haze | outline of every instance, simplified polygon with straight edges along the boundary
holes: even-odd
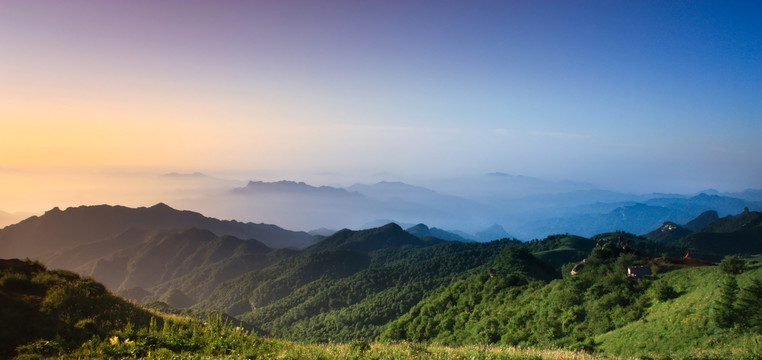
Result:
[[[141,206],[163,201],[215,195],[254,180],[295,180],[317,185],[348,186],[357,182],[400,181],[458,194],[458,182],[497,172],[626,192],[694,192],[710,188],[729,192],[762,187],[762,44],[761,5],[757,2],[722,2],[602,1],[596,2],[284,1],[3,1],[0,5],[0,211],[39,212],[57,206],[105,203]],[[218,180],[166,181],[162,173],[207,173]]]

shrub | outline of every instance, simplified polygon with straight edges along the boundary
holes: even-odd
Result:
[[[674,298],[678,295],[674,288],[671,285],[664,281],[657,281],[654,285],[654,294],[655,298],[659,301],[666,301]]]
[[[731,274],[739,274],[743,272],[745,268],[745,260],[738,256],[733,255],[729,255],[722,260],[719,265],[720,270],[726,273]]]
[[[361,354],[370,350],[370,346],[367,340],[354,340],[350,343],[350,347],[353,352],[359,353]]]
[[[23,291],[28,289],[31,285],[30,281],[28,277],[22,274],[14,273],[5,273],[0,279],[0,288],[12,291]]]
[[[57,356],[63,352],[63,348],[58,342],[45,340],[41,339],[31,343],[17,347],[17,351],[19,355],[19,358],[36,358],[38,355],[46,357]]]

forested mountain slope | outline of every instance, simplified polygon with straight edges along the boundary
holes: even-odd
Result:
[[[762,268],[756,260],[751,262],[737,275],[724,272],[722,267],[690,267],[704,265],[700,262],[671,271],[638,278],[627,278],[627,268],[638,264],[655,264],[654,259],[637,255],[610,242],[594,249],[575,276],[570,273],[570,265],[564,267],[563,278],[546,283],[531,280],[525,271],[498,271],[506,259],[528,259],[527,251],[508,249],[496,260],[495,267],[455,281],[448,286],[441,288],[412,308],[409,312],[387,326],[383,335],[383,339],[431,342],[450,344],[491,343],[526,346],[558,346],[569,348],[605,351],[610,354],[633,356],[660,356],[689,357],[708,350],[721,353],[720,358],[734,358],[762,351],[762,315],[759,311],[762,302]],[[728,281],[736,283],[735,290],[726,290]],[[668,271],[667,267],[652,267],[655,271]],[[723,307],[728,315],[720,315]]]
[[[196,306],[216,308],[239,317],[277,336],[317,341],[349,340],[357,337],[371,339],[378,335],[385,324],[408,310],[427,294],[469,270],[488,267],[495,256],[506,246],[521,246],[519,241],[506,240],[481,243],[444,242],[440,241],[426,242],[406,233],[396,225],[389,225],[380,228],[355,232],[339,232],[301,254],[284,260],[265,269],[254,271],[223,284],[203,302]]]
[[[715,220],[701,230],[686,236],[671,245],[698,254],[706,254],[717,261],[721,256],[733,254],[755,254],[762,253],[762,212],[748,211],[735,216],[726,217]]]
[[[179,291],[190,300],[189,306],[208,295],[215,287],[224,281],[237,277],[249,271],[265,267],[294,253],[284,249],[275,251],[256,240],[242,240],[232,236],[218,236],[210,231],[194,228],[177,231],[143,230],[134,228],[109,239],[80,245],[55,253],[45,262],[49,266],[70,269],[86,276],[92,276],[112,290],[139,302],[159,299],[169,290]]]

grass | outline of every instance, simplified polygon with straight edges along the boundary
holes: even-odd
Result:
[[[432,360],[436,359],[449,360],[526,359],[574,359],[585,360],[604,359],[590,354],[557,349],[553,350],[546,350],[500,346],[473,345],[454,347],[432,344],[428,345],[408,342],[368,344],[364,350],[354,342],[349,344],[329,344],[307,345],[295,343],[286,344],[282,352],[273,355],[270,359],[355,359],[400,360],[404,359],[417,360]]]
[[[673,271],[659,275],[655,282],[666,282],[674,288],[678,297],[664,301],[655,301],[643,318],[628,325],[597,337],[596,342],[600,344],[600,349],[606,353],[624,356],[633,356],[659,358],[669,354],[674,357],[685,358],[752,359],[762,358],[762,335],[751,332],[742,332],[735,329],[721,329],[712,321],[713,307],[719,296],[721,283],[727,275],[723,273],[716,267],[701,267]],[[762,278],[762,267],[755,265],[736,277],[740,287],[747,286],[752,278]]]

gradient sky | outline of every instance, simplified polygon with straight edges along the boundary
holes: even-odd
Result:
[[[106,193],[118,174],[200,171],[221,176],[267,180],[287,179],[348,184],[385,177],[419,184],[434,179],[498,171],[556,180],[586,181],[611,190],[689,192],[709,188],[731,191],[762,187],[762,3],[755,1],[87,1],[5,1],[0,6],[0,210],[33,210],[21,205],[24,198],[66,187],[88,188],[81,179],[91,177]]]

